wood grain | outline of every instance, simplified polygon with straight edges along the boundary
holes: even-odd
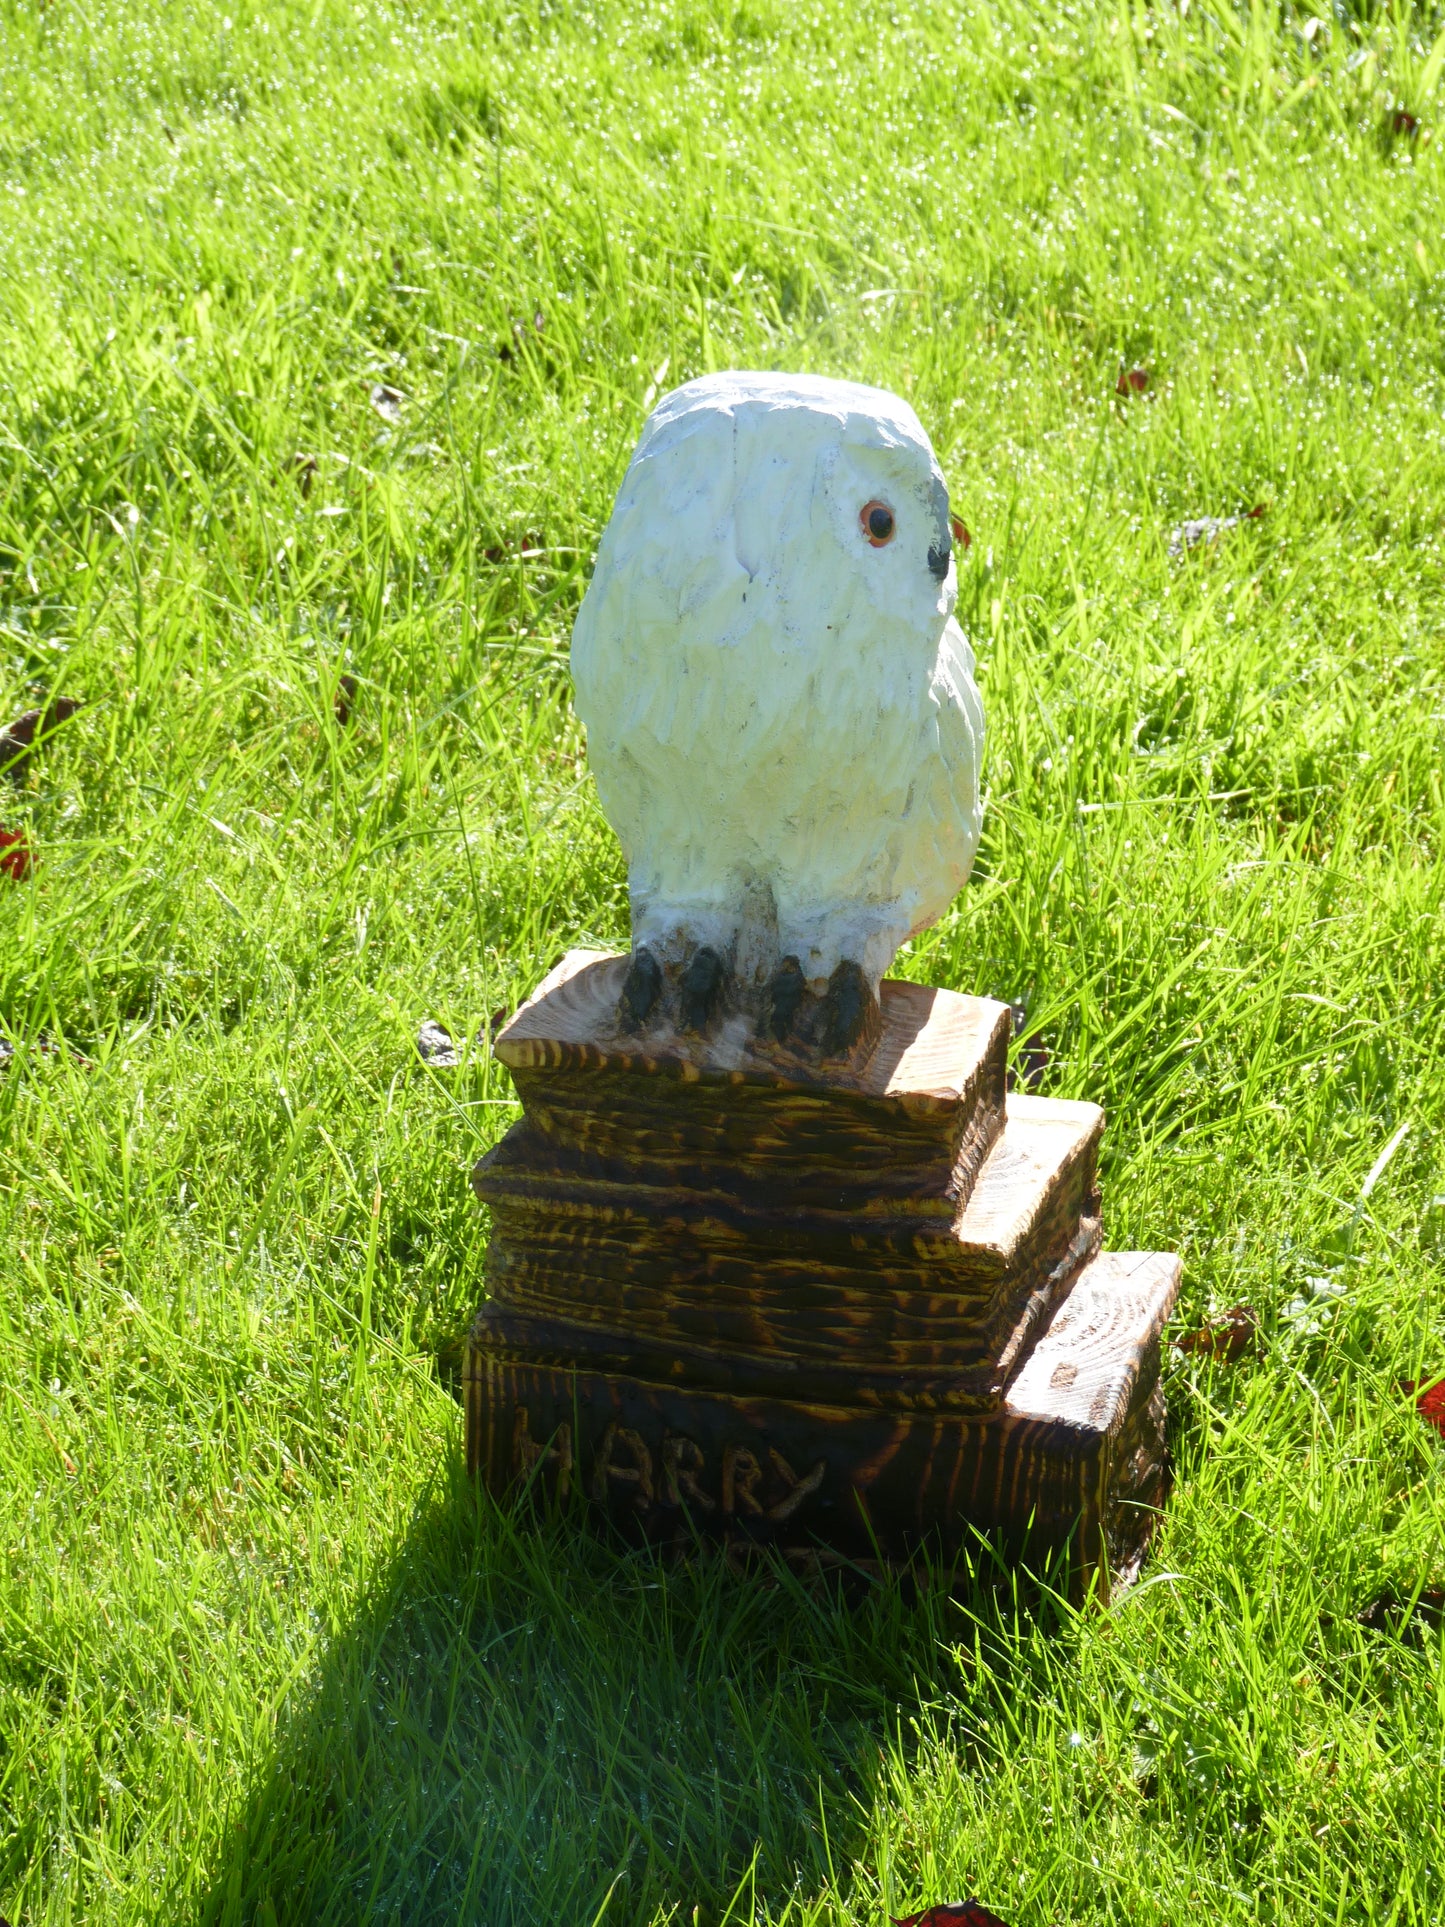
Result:
[[[1074,1426],[1082,1436],[1114,1435],[1137,1400],[1137,1376],[1147,1359],[1157,1364],[1160,1335],[1177,1293],[1182,1266],[1174,1254],[1103,1252],[1086,1267],[1009,1388],[1006,1408],[1017,1417],[1045,1416],[1055,1426]]]
[[[967,1201],[952,1221],[895,1210],[880,1215],[792,1205],[782,1212],[739,1186],[705,1193],[587,1170],[520,1125],[478,1168],[473,1182],[492,1210],[488,1314],[497,1344],[555,1357],[577,1348],[608,1368],[656,1375],[660,1358],[694,1361],[689,1367],[740,1392],[769,1389],[780,1372],[805,1372],[812,1392],[848,1403],[965,1407],[993,1404],[1024,1339],[1098,1239],[1095,1157],[1103,1118],[1095,1106],[1010,1096],[1006,1123]]]
[[[733,1017],[706,1038],[668,1031],[635,1038],[619,1028],[618,1001],[627,958],[573,951],[500,1033],[493,1050],[511,1071],[529,1120],[560,1146],[671,1181],[682,1164],[785,1197],[798,1184],[817,1197],[850,1189],[927,1201],[947,1216],[963,1201],[1001,1123],[1010,1017],[1005,1005],[889,981],[881,987],[881,1037],[873,1055],[860,1064],[819,1065],[754,1036],[746,1017]]]
[[[1009,1012],[987,1001],[885,981],[877,1050],[826,1066],[757,1041],[743,1020],[724,1019],[707,1037],[623,1030],[617,1011],[626,958],[571,952],[497,1038],[496,1055],[512,1069],[526,1115],[475,1169],[474,1185],[491,1212],[487,1300],[474,1325],[468,1371],[468,1463],[499,1493],[527,1480],[562,1501],[597,1506],[648,1537],[692,1533],[901,1558],[926,1538],[956,1550],[975,1527],[1049,1553],[1074,1535],[1078,1583],[1136,1565],[1168,1478],[1157,1377],[1160,1328],[1178,1284],[1175,1258],[1101,1253],[1096,1158],[1104,1119],[1096,1106],[1004,1093]]]
[[[607,1069],[691,1080],[761,1081],[772,1087],[811,1088],[834,1094],[843,1089],[876,1099],[894,1099],[901,1108],[948,1110],[970,1094],[972,1073],[985,1056],[994,1031],[1010,1022],[1007,1005],[901,981],[886,980],[882,988],[882,1031],[877,1045],[861,1065],[841,1069],[795,1054],[756,1036],[742,1013],[705,1038],[669,1030],[639,1038],[624,1031],[619,1021],[619,1005],[628,956],[579,949],[568,953],[499,1034],[493,1050],[513,1073],[537,1069]]]
[[[1045,1428],[1052,1449],[1061,1450],[1070,1437],[1092,1469],[1084,1489],[1078,1536],[1081,1561],[1106,1592],[1105,1575],[1116,1585],[1129,1583],[1136,1574],[1169,1486],[1164,1400],[1158,1385],[1162,1331],[1178,1295],[1182,1265],[1174,1253],[1100,1253],[1083,1271],[1010,1386],[1004,1408],[1012,1421]]]
[[[1056,1364],[1021,1406],[1013,1397],[991,1414],[932,1416],[857,1410],[799,1398],[741,1397],[581,1368],[565,1369],[498,1358],[483,1337],[471,1350],[466,1390],[469,1464],[499,1493],[527,1483],[557,1501],[591,1504],[637,1537],[685,1543],[698,1534],[795,1550],[825,1546],[850,1558],[905,1561],[926,1545],[948,1558],[969,1547],[975,1533],[994,1534],[1014,1553],[1040,1565],[1071,1544],[1074,1591],[1107,1591],[1135,1573],[1154,1519],[1167,1496],[1169,1475],[1157,1378],[1158,1333],[1178,1287],[1176,1259],[1138,1264],[1122,1282],[1125,1308],[1108,1309],[1121,1289],[1121,1272],[1106,1257],[1085,1268],[1078,1285],[1101,1337],[1087,1375],[1088,1402],[1070,1385],[1052,1385]]]

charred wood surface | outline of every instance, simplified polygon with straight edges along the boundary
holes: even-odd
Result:
[[[626,1170],[672,1179],[681,1165],[702,1181],[786,1199],[798,1184],[838,1196],[861,1193],[865,1211],[891,1193],[911,1201],[916,1210],[951,1218],[963,1202],[1002,1122],[1009,1012],[1004,1005],[904,983],[884,983],[880,1042],[862,1064],[820,1064],[754,1034],[742,1016],[705,1037],[676,1031],[636,1036],[620,1028],[619,1009],[627,959],[573,951],[497,1038],[496,1054],[512,1073],[530,1122],[559,1145]]]
[[[1073,1538],[1077,1586],[1107,1569],[1115,1584],[1133,1575],[1169,1486],[1157,1376],[1160,1333],[1177,1288],[1178,1259],[1154,1254],[1103,1254],[1083,1269],[1069,1301],[1077,1309],[1067,1338],[1035,1347],[1040,1369],[990,1414],[931,1415],[846,1409],[807,1398],[729,1396],[691,1384],[659,1383],[579,1366],[556,1367],[499,1357],[483,1331],[470,1353],[467,1393],[468,1461],[498,1493],[529,1481],[539,1495],[594,1503],[627,1530],[656,1541],[718,1534],[790,1549],[823,1545],[852,1558],[905,1560],[927,1542],[947,1557],[967,1547],[976,1532],[996,1534],[1016,1550],[1045,1557]]]
[[[516,1079],[526,1116],[478,1166],[473,1181],[492,1214],[487,1300],[474,1326],[468,1369],[468,1463],[500,1494],[523,1480],[561,1500],[593,1503],[646,1537],[697,1533],[900,1559],[926,1539],[955,1552],[977,1528],[1045,1553],[1075,1535],[1077,1575],[1133,1570],[1168,1482],[1158,1370],[1159,1334],[1177,1288],[1178,1260],[1158,1254],[1101,1254],[1096,1161],[1103,1119],[1096,1106],[1005,1093],[1006,1007],[886,981],[873,1052],[828,1067],[726,1024],[707,1036],[622,1028],[627,958],[572,953],[503,1031],[494,1048]]]

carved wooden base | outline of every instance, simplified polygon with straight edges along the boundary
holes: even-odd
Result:
[[[927,1543],[950,1555],[983,1530],[1040,1561],[1070,1541],[1077,1584],[1132,1577],[1167,1489],[1158,1339],[1179,1284],[1174,1256],[1100,1253],[1095,1161],[1103,1117],[1095,1106],[1004,1095],[1005,1007],[907,984],[883,984],[881,1039],[863,1063],[806,1062],[750,1035],[635,1035],[617,1022],[626,959],[572,953],[499,1037],[496,1054],[512,1069],[527,1115],[479,1165],[473,1182],[492,1212],[488,1299],[473,1328],[467,1372],[467,1462],[499,1494],[528,1478],[561,1496],[579,1495],[646,1537],[713,1536],[901,1561]]]

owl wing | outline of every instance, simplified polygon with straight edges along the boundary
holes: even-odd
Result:
[[[737,770],[747,764],[736,737],[748,719],[753,649],[721,649],[716,639],[741,626],[749,578],[718,534],[719,506],[705,495],[694,505],[697,529],[661,513],[614,518],[574,630],[571,660],[578,710],[589,731],[589,759],[603,807],[622,843],[634,892],[650,900],[710,899],[726,892],[734,866]]]
[[[956,817],[970,839],[969,862],[977,842],[981,816],[980,783],[985,724],[981,700],[974,676],[975,666],[973,652],[956,619],[950,618],[943,633],[931,692],[937,708],[940,753],[951,774],[951,789]]]
[[[928,692],[919,760],[909,814],[914,827],[906,843],[898,875],[899,903],[909,906],[911,930],[922,930],[943,915],[969,876],[980,835],[982,815],[980,780],[984,733],[982,705],[973,675],[973,653],[957,622],[950,617],[943,634]]]

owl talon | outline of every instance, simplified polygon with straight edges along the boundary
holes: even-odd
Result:
[[[694,952],[682,974],[680,982],[681,1000],[680,1014],[683,1028],[700,1033],[705,1029],[718,1003],[725,979],[725,966],[719,953],[704,945]]]
[[[656,959],[648,949],[642,947],[633,955],[621,992],[621,1012],[624,1029],[631,1030],[639,1029],[656,1007],[663,988],[662,971]]]
[[[821,1004],[822,1030],[820,1042],[823,1055],[833,1056],[845,1054],[871,1029],[876,1029],[880,1016],[879,1004],[860,966],[845,958],[836,966]]]
[[[768,988],[767,1028],[776,1041],[784,1043],[792,1030],[806,991],[806,980],[796,957],[790,956],[784,959],[772,976]]]

